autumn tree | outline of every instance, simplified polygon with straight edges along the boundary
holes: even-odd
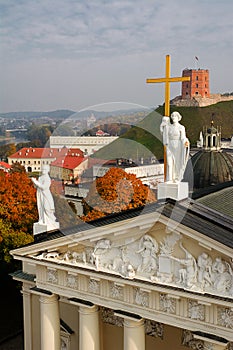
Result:
[[[33,242],[33,236],[22,231],[13,229],[11,224],[7,222],[0,218],[0,261],[4,262],[8,264],[13,262],[13,258],[10,254],[10,250],[15,249],[22,246],[27,244]]]
[[[141,182],[134,174],[129,174],[119,168],[111,168],[104,176],[99,178],[93,183],[87,196],[83,201],[84,215],[82,218],[85,221],[90,221],[94,219],[102,217],[111,213],[114,213],[143,206],[147,203],[156,201],[155,195],[152,190]]]
[[[0,219],[4,220],[4,222],[11,224],[13,229],[17,230],[21,230],[27,233],[32,231],[32,227],[34,222],[38,221],[38,215],[36,201],[36,190],[28,176],[25,172],[18,172],[6,173],[0,170]]]

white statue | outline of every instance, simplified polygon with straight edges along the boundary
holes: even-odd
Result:
[[[160,130],[162,134],[163,138],[163,143],[166,148],[167,165],[166,174],[166,182],[179,182],[182,180],[187,163],[189,154],[189,142],[186,136],[185,127],[179,123],[182,118],[178,111],[171,114],[172,124],[170,122],[170,117],[163,117],[162,122],[160,126]]]
[[[58,223],[54,214],[55,212],[54,201],[52,195],[50,191],[51,180],[48,173],[49,171],[49,166],[43,166],[42,169],[42,175],[37,179],[33,177],[32,176],[32,180],[37,189],[37,203],[39,218],[39,224],[46,225],[51,229],[54,228],[52,227],[57,228],[58,227]]]

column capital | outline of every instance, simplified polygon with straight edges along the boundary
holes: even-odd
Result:
[[[142,318],[138,320],[135,319],[135,320],[127,318],[124,318],[124,325],[129,328],[135,328],[140,327],[144,325],[144,319]]]
[[[83,306],[83,305],[81,306],[80,304],[79,309],[80,314],[85,314],[87,315],[98,312],[99,311],[99,307],[97,305],[89,306]]]
[[[40,298],[39,299],[41,303],[46,304],[51,304],[56,303],[59,299],[59,295],[55,294],[48,295],[44,294],[45,295],[40,295]]]

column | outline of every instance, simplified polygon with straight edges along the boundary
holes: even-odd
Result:
[[[41,319],[41,350],[61,350],[60,339],[60,320],[59,309],[58,296],[54,294],[50,295],[46,295],[40,296]]]
[[[100,350],[100,339],[99,320],[99,316],[98,307],[95,305],[90,307],[84,306],[80,306],[79,309],[79,349],[82,350]]]
[[[138,320],[134,320],[126,318],[124,320],[124,350],[145,350],[145,337],[144,320],[142,319]]]
[[[32,348],[32,333],[31,324],[32,326],[31,317],[32,319],[31,310],[31,293],[29,289],[26,284],[23,284],[22,290],[21,292],[23,296],[23,310],[24,330],[24,350],[31,350]]]

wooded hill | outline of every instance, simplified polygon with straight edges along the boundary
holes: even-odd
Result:
[[[129,131],[122,135],[115,141],[100,150],[93,155],[94,158],[107,159],[121,158],[122,157],[127,159],[131,158],[140,164],[140,157],[147,158],[155,155],[157,159],[163,158],[163,147],[161,141],[160,129],[161,117],[164,112],[164,106],[159,106],[156,110],[148,114],[137,126],[133,126]],[[213,119],[214,125],[221,127],[222,133],[222,138],[230,138],[233,134],[233,101],[227,101],[204,107],[183,107],[171,106],[171,113],[176,110],[182,115],[182,119],[181,123],[185,126],[187,136],[190,140],[191,144],[195,146],[203,127],[209,127]]]

